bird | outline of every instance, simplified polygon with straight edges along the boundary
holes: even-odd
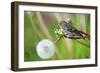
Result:
[[[63,35],[68,38],[71,38],[74,39],[72,38],[77,39],[85,39],[86,35],[87,34],[84,34],[78,30],[73,26],[71,21],[70,20],[68,21],[64,21],[64,20],[60,22],[60,25],[62,29],[63,29],[65,34]]]

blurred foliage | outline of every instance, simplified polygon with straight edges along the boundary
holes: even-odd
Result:
[[[44,60],[40,58],[37,54],[36,50],[36,46],[38,43],[39,42],[44,39],[49,39],[46,35],[45,33],[44,35],[43,29],[42,31],[40,24],[41,26],[40,22],[37,17],[36,12],[34,12],[28,13],[27,10],[24,14],[24,61],[42,61]],[[72,45],[72,48],[71,48],[73,52],[71,53],[73,53],[70,58],[70,54],[69,49],[71,49],[66,46],[69,46],[65,44],[69,44],[69,41],[68,43],[66,39],[68,38],[63,38],[60,40],[55,44],[57,52],[53,57],[54,58],[46,59],[47,60],[65,60],[69,59],[67,60],[72,59],[83,59],[90,58],[90,48],[85,46],[84,43],[85,44],[89,46],[90,46],[90,40],[88,39],[80,39],[78,40],[72,39],[70,44]],[[55,31],[55,28],[59,28],[59,24],[56,19],[52,21],[52,24],[50,24],[46,27],[50,36],[53,39],[51,40],[55,40],[57,39],[56,35],[54,31]],[[81,16],[80,18],[81,13],[80,15],[76,14],[73,14],[71,18],[71,20],[73,23],[73,24],[76,28],[80,28],[80,22]],[[85,16],[85,23],[86,33],[90,34],[90,15],[87,14],[83,16]],[[82,43],[80,43],[81,41]],[[84,44],[82,44],[83,42]]]

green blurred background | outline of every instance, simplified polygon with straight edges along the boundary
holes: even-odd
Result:
[[[88,14],[71,13],[61,13],[45,12],[39,12],[25,11],[24,14],[24,61],[43,61],[43,59],[41,59],[38,55],[36,51],[36,46],[40,41],[44,39],[48,39],[52,41],[55,41],[57,38],[55,32],[54,34],[54,29],[57,27],[59,27],[59,24],[61,20],[65,20],[65,22],[68,18],[71,19],[72,22],[74,27],[78,28],[77,29],[82,31],[88,34],[90,34],[90,15]],[[88,39],[71,39],[65,38],[63,39],[62,39],[55,44],[56,48],[54,49],[56,49],[56,53],[55,54],[52,58],[48,59],[45,60],[61,60],[78,59],[85,59],[90,58],[90,40]]]

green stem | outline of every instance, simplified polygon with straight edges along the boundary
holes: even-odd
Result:
[[[63,37],[60,37],[53,42],[55,44]]]

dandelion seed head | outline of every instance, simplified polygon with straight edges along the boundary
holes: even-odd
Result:
[[[49,40],[47,39],[45,39],[41,41],[37,44],[36,48],[38,56],[42,59],[48,59],[52,57],[54,55],[55,51],[55,47],[53,43]]]

